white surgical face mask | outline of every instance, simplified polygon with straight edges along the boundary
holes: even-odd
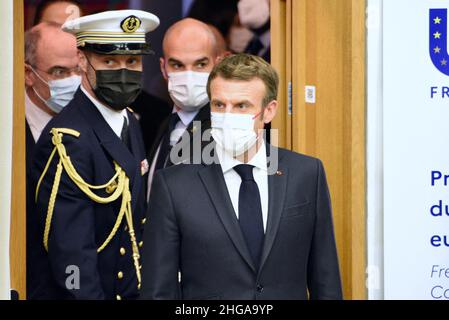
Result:
[[[56,113],[60,113],[64,107],[68,105],[73,98],[75,93],[80,85],[82,80],[81,76],[74,75],[63,79],[57,80],[46,81],[33,69],[32,69],[41,81],[48,85],[50,92],[50,98],[46,100],[41,97],[37,91],[33,88],[33,89],[36,94],[52,111]]]
[[[233,157],[237,157],[247,151],[256,143],[259,138],[254,129],[254,120],[258,115],[227,113],[221,113],[211,112],[211,134],[218,147]]]
[[[249,43],[254,36],[253,32],[246,28],[247,27],[242,27],[232,26],[230,30],[229,39],[229,47],[232,51],[236,53],[240,53],[244,52],[246,48],[247,48]]]
[[[263,26],[268,20],[270,16],[270,11],[269,0],[240,0],[238,3],[238,10],[240,22],[242,25],[251,29],[257,29]]]
[[[209,73],[205,72],[183,71],[185,72],[176,72],[168,73],[168,89],[170,96],[176,105],[183,110],[189,112],[198,110],[207,104],[209,100],[206,89]]]

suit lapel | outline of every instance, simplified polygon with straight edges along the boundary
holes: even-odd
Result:
[[[259,272],[262,270],[263,266],[266,261],[271,250],[277,234],[284,204],[287,185],[288,169],[282,167],[282,160],[279,156],[279,162],[278,171],[274,174],[268,176],[268,191],[269,195],[268,204],[268,218],[264,244],[260,265]],[[267,145],[267,151],[271,146]]]
[[[156,153],[161,143],[163,137],[167,130],[169,123],[169,121],[170,117],[167,117],[162,123],[160,127],[156,136],[156,138],[147,156],[150,166],[153,161]]]
[[[199,173],[201,179],[207,191],[219,217],[235,246],[245,260],[254,272],[256,272],[254,265],[242,233],[234,210],[230,198],[229,199],[227,188],[220,165],[214,164],[205,166]]]
[[[144,156],[144,152],[142,144],[143,144],[141,138],[139,139],[140,130],[139,125],[137,120],[132,113],[128,112],[128,116],[130,124],[129,130],[130,134],[130,140],[132,152],[134,158],[138,165],[136,166],[135,177],[138,179],[134,179],[134,183],[133,183],[131,192],[132,198],[133,210],[137,203],[137,199],[140,192],[140,189],[142,185],[142,179],[138,178],[142,175],[142,165],[141,161],[143,161]]]
[[[194,133],[197,129],[195,122],[196,120],[196,122],[200,121],[201,123],[201,132],[203,132],[207,129],[210,128],[210,106],[209,104],[201,108],[199,112],[192,121],[187,128],[187,130],[190,134]]]

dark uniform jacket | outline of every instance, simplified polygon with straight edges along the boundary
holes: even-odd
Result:
[[[155,176],[147,214],[148,224],[144,233],[145,248],[143,254],[142,284],[141,299],[225,299],[229,300],[272,299],[342,299],[342,292],[332,219],[330,199],[324,169],[319,160],[282,149],[273,148],[278,151],[278,172],[268,176],[269,202],[267,227],[260,266],[256,268],[247,247],[228,193],[222,170],[219,164],[182,164],[158,171]],[[178,282],[178,270],[181,274],[181,283]]]
[[[176,143],[176,150],[179,150],[178,154],[179,162],[184,161],[193,162],[194,147],[193,140],[198,139],[195,141],[200,142],[199,148],[203,148],[204,143],[201,141],[201,137],[204,135],[205,131],[210,130],[211,126],[211,113],[210,104],[203,106],[193,120],[188,126],[183,134],[182,138]],[[147,154],[149,163],[153,163],[154,160],[164,135],[170,134],[168,131],[170,118],[166,117],[160,126],[152,147]],[[187,146],[188,152],[183,154],[183,146]],[[179,163],[172,163],[169,160],[166,167]]]
[[[138,294],[138,283],[127,221],[124,217],[110,242],[101,252],[97,253],[97,249],[103,244],[113,228],[120,210],[121,197],[111,203],[101,204],[90,199],[70,178],[64,168],[56,198],[48,240],[48,252],[43,248],[43,236],[53,183],[59,157],[57,152],[39,188],[35,212],[39,219],[39,231],[34,241],[40,242],[39,259],[35,258],[34,271],[40,275],[31,285],[30,298],[41,299],[119,299],[136,298]],[[79,138],[69,134],[63,134],[62,142],[73,165],[81,178],[91,185],[104,185],[115,175],[114,161],[125,171],[130,183],[132,217],[136,240],[141,249],[141,237],[144,225],[146,181],[145,151],[139,124],[132,114],[128,112],[130,150],[114,132],[88,97],[79,89],[71,103],[47,125],[35,147],[32,181],[34,191],[54,147],[50,131],[54,128],[68,128],[79,132]],[[113,190],[100,189],[94,192],[99,196],[107,198]]]

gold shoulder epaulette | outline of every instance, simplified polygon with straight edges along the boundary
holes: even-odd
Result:
[[[62,174],[63,170],[78,188],[90,199],[94,202],[101,204],[108,204],[114,202],[120,197],[122,198],[120,209],[115,223],[110,233],[104,242],[96,251],[101,252],[110,242],[117,232],[124,218],[128,228],[133,252],[132,256],[134,263],[139,288],[141,283],[140,264],[139,260],[140,255],[135,234],[132,216],[131,201],[130,182],[124,170],[114,160],[115,173],[107,183],[100,185],[92,185],[86,182],[79,174],[73,164],[62,141],[64,133],[78,138],[81,133],[73,129],[63,128],[54,128],[50,131],[53,136],[52,141],[54,148],[48,160],[44,170],[37,184],[35,196],[35,201],[37,201],[40,186],[46,174],[55,155],[58,154],[59,158],[48,204],[47,213],[44,230],[43,243],[45,250],[48,251],[48,240],[51,227],[51,223]],[[96,190],[105,190],[109,195],[105,197],[97,195]]]

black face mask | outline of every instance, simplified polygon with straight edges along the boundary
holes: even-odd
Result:
[[[142,88],[142,71],[133,71],[128,69],[110,70],[94,70],[96,71],[96,87],[93,91],[100,100],[115,110],[120,111],[130,106],[135,100],[140,93]]]

